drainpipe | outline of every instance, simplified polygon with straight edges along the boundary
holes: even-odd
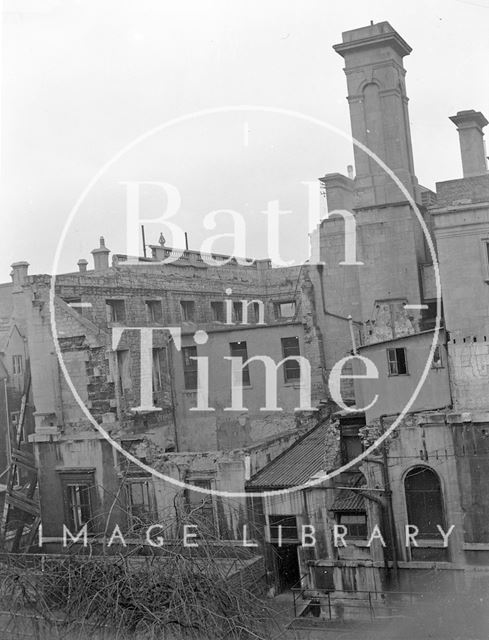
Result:
[[[387,520],[388,531],[390,548],[391,548],[394,583],[398,585],[398,562],[396,536],[395,531],[391,488],[388,467],[388,462],[386,440],[382,441],[382,471],[386,502]],[[382,434],[385,433],[384,419],[387,415],[381,415],[379,418]]]

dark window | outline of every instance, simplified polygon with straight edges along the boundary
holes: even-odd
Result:
[[[418,527],[420,536],[428,538],[439,538],[441,535],[437,528],[437,524],[444,528],[444,521],[441,490],[440,483],[438,477],[431,469],[424,467],[416,467],[410,470],[406,476],[404,483],[408,518],[408,524],[414,525]]]
[[[12,370],[14,375],[21,375],[23,372],[23,356],[21,355],[13,355],[12,358]]]
[[[244,363],[248,358],[247,349],[247,345],[246,341],[236,342],[230,343],[230,352],[232,357],[240,357]],[[242,386],[250,386],[250,377],[249,366],[247,365],[242,368]]]
[[[120,299],[118,300],[114,299],[106,300],[106,317],[108,323],[121,323],[125,322],[126,318],[125,301]]]
[[[86,523],[88,532],[93,530],[93,507],[92,503],[94,486],[94,477],[93,472],[69,474],[63,473],[61,478],[63,490],[65,517],[66,525],[72,533],[77,533]]]
[[[151,323],[161,323],[163,318],[162,313],[162,305],[161,301],[157,300],[147,300],[145,303],[147,321]]]
[[[283,359],[284,358],[296,356],[300,356],[299,337],[289,337],[281,339]],[[294,381],[300,378],[300,364],[296,359],[284,362],[284,372],[285,382]]]
[[[242,315],[243,303],[240,301],[234,301],[232,305],[232,316],[233,322],[242,322]]]
[[[282,539],[282,541],[298,540],[297,523],[297,519],[295,515],[269,515],[269,525],[270,541],[274,542]],[[281,535],[280,532],[279,527],[281,527]]]
[[[198,529],[192,530],[192,533],[196,533],[200,537],[206,537],[206,535],[216,535],[218,532],[212,494],[186,489],[185,494],[186,504],[190,523],[197,525]],[[187,482],[193,486],[207,490],[211,490],[211,479],[191,479]]]
[[[260,323],[264,324],[265,322],[265,309],[263,301],[255,301],[254,303],[253,301],[253,306],[254,322],[256,323]]]
[[[132,387],[130,371],[130,357],[129,350],[119,350],[116,352],[117,362],[117,375],[119,392],[123,395],[126,390],[130,390]]]
[[[352,538],[363,539],[367,537],[367,518],[365,513],[361,512],[346,512],[338,512],[337,516],[338,518],[338,524],[344,525],[347,529],[346,538]]]
[[[406,350],[405,348],[392,348],[387,350],[388,365],[389,375],[404,375],[408,373],[407,365]]]
[[[161,391],[163,388],[164,376],[166,360],[166,348],[154,348],[152,353],[153,357],[153,365],[152,369],[153,379],[153,391],[156,392]]]
[[[275,315],[276,319],[285,318],[293,318],[296,314],[296,303],[293,299],[292,301],[287,301],[274,303]]]
[[[211,308],[213,320],[219,322],[225,322],[224,301],[211,301]]]
[[[184,321],[193,322],[195,319],[195,301],[187,301],[181,300],[180,303],[182,320]]]
[[[341,446],[342,452],[343,464],[346,464],[351,461],[357,458],[363,451],[363,447],[361,439],[359,435],[345,435],[341,434]]]
[[[153,523],[157,520],[154,504],[154,496],[153,485],[151,479],[132,479],[127,482],[126,488],[127,504],[129,519],[129,523],[132,528],[136,528],[142,525],[146,525]]]
[[[193,345],[188,347],[183,347],[182,352],[184,375],[184,381],[185,389],[189,390],[193,390],[197,389],[197,361],[191,358],[197,357],[197,348]]]
[[[432,368],[443,368],[443,363],[441,347],[442,346],[438,345],[435,347],[432,364]]]

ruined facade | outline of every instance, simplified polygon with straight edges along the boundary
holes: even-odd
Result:
[[[383,593],[396,588],[410,592],[444,583],[451,591],[483,584],[489,559],[489,503],[484,488],[487,466],[489,334],[487,300],[489,277],[489,181],[481,132],[487,122],[481,112],[461,111],[451,118],[460,133],[464,178],[436,184],[436,194],[418,183],[414,170],[403,59],[411,48],[387,21],[346,32],[335,50],[344,59],[355,156],[355,177],[330,172],[320,179],[329,212],[318,228],[320,260],[297,267],[275,268],[265,259],[246,267],[223,255],[224,266],[210,266],[198,252],[186,251],[172,263],[173,249],[153,244],[151,258],[112,257],[103,240],[93,252],[94,269],[80,259],[78,273],[28,276],[26,263],[16,263],[4,308],[25,342],[32,380],[30,407],[36,427],[24,432],[36,455],[45,548],[58,548],[63,522],[74,531],[89,522],[91,536],[102,538],[116,523],[133,533],[138,523],[160,522],[181,509],[199,510],[211,533],[222,540],[240,540],[245,523],[252,526],[276,591],[300,582],[311,598],[321,593]],[[277,372],[277,409],[268,405],[264,361],[251,361],[241,373],[243,408],[232,410],[231,356],[246,359],[266,355],[274,364],[290,356]],[[349,356],[343,370],[341,412],[332,400],[327,380],[336,362]],[[436,272],[425,232],[429,232],[438,258],[443,297],[441,331],[436,325]],[[356,260],[345,264],[346,211],[355,220]],[[281,491],[279,495],[228,498],[193,492],[181,482],[205,490],[258,493]],[[208,395],[199,396],[197,357],[209,358]],[[295,357],[308,359],[310,374],[310,404],[303,405],[304,380]],[[404,411],[400,424],[379,447],[374,444]],[[337,526],[347,527],[346,544],[336,544]],[[418,535],[406,545],[406,525],[415,525]],[[303,544],[302,527],[314,537],[314,545]],[[365,358],[373,364],[376,375],[365,376]],[[342,473],[321,479],[342,466],[349,466]],[[362,460],[355,460],[370,446],[372,451]],[[57,329],[53,338],[51,304]],[[152,344],[142,339],[150,328]],[[312,487],[293,489],[314,480]],[[106,440],[109,434],[120,450]],[[150,467],[165,477],[151,475]]]
[[[320,226],[321,257],[324,262],[322,283],[330,313],[351,314],[360,334],[357,354],[373,363],[375,375],[366,375],[365,361],[353,360],[356,413],[344,411],[337,414],[337,444],[330,443],[329,456],[305,468],[311,481],[348,463],[349,469],[307,489],[266,500],[256,508],[267,528],[264,544],[268,551],[278,544],[278,523],[290,534],[282,546],[292,547],[287,560],[269,560],[278,588],[285,586],[279,577],[284,565],[299,578],[297,584],[325,617],[369,616],[369,599],[375,597],[377,607],[385,609],[387,600],[378,601],[378,593],[437,591],[441,593],[486,593],[489,575],[487,568],[487,526],[489,515],[482,478],[488,475],[486,436],[488,425],[487,375],[489,362],[487,319],[489,186],[482,131],[487,122],[480,112],[465,110],[452,117],[460,136],[464,178],[437,183],[435,193],[419,185],[414,174],[402,59],[411,49],[387,22],[344,33],[342,43],[333,47],[344,59],[353,137],[374,152],[402,180],[404,192],[371,155],[355,145],[356,178],[331,173],[321,178],[330,214]],[[249,483],[251,489],[286,488],[295,474],[280,475],[280,458],[256,474]],[[343,264],[345,223],[338,210],[351,212],[356,222],[357,261],[365,264]],[[431,236],[438,259],[443,298],[440,332],[436,332],[436,303],[435,268],[414,204]],[[317,540],[312,548],[304,548],[301,529],[304,524],[314,527]],[[290,448],[290,459],[301,459],[300,450],[306,447],[299,441]],[[398,427],[376,448],[376,441],[398,420]],[[348,348],[344,334],[333,341],[339,350]],[[347,606],[350,599],[366,604],[359,612]],[[369,447],[370,453],[356,464],[355,458]],[[345,541],[338,537],[344,524],[348,529]],[[405,537],[407,533],[417,532],[414,540]],[[325,335],[334,337],[333,326]],[[330,606],[332,596],[339,609]]]

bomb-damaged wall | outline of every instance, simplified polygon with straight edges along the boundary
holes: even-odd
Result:
[[[124,331],[117,350],[130,352],[129,386],[125,388],[118,384],[119,372],[110,343],[111,327],[106,325],[106,299],[124,299],[126,310],[125,324],[129,326],[151,326],[146,316],[145,301],[158,299],[163,302],[161,322],[152,325],[181,327],[185,345],[194,345],[192,337],[196,329],[208,330],[213,351],[219,351],[222,358],[229,355],[229,342],[242,340],[244,335],[255,344],[248,346],[248,356],[273,354],[276,363],[283,358],[280,338],[298,336],[301,345],[300,350],[311,364],[313,405],[325,396],[322,360],[323,349],[312,308],[313,293],[302,294],[302,289],[310,288],[297,268],[256,270],[248,269],[226,270],[226,285],[232,285],[237,300],[263,299],[265,304],[265,325],[257,327],[252,313],[250,326],[227,326],[210,320],[212,296],[224,301],[220,269],[165,266],[171,276],[171,289],[162,284],[162,266],[152,267],[119,267],[102,276],[98,273],[57,276],[57,292],[69,303],[75,299],[84,305],[75,311],[61,301],[57,327],[67,367],[74,382],[85,388],[86,379],[83,367],[88,367],[87,389],[79,388],[79,394],[99,420],[112,422],[115,412],[123,432],[136,432],[156,427],[169,449],[198,450],[244,446],[294,426],[293,408],[299,405],[298,383],[285,383],[282,372],[278,372],[279,394],[278,406],[285,408],[283,412],[260,412],[265,403],[263,384],[254,382],[245,392],[246,415],[234,416],[222,410],[229,405],[230,378],[225,377],[227,361],[211,363],[211,383],[217,375],[223,378],[211,393],[210,406],[216,409],[215,414],[193,412],[196,393],[184,389],[182,357],[174,348],[166,350],[162,363],[162,386],[154,395],[154,404],[160,410],[139,420],[130,409],[139,405],[140,377],[139,332]],[[94,364],[92,357],[77,344],[72,353],[68,337],[79,337],[86,332],[80,324],[98,334],[100,353]],[[61,400],[50,405],[66,404],[62,419],[74,424],[85,421],[74,402],[70,407],[70,393],[62,380]],[[184,322],[180,314],[180,300],[195,301],[195,322]],[[289,318],[277,317],[276,303],[295,300],[295,314]],[[35,290],[36,299],[43,298],[45,330],[47,324],[47,278]],[[163,332],[153,331],[154,349],[167,347],[167,339]],[[255,380],[261,379],[263,364],[254,363]],[[58,423],[61,408],[57,405]],[[181,432],[176,434],[175,422]],[[105,344],[105,354],[100,343]]]

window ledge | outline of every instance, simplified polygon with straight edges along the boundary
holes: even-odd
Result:
[[[489,551],[489,543],[487,542],[482,542],[478,543],[463,543],[463,547],[462,547],[464,551]]]
[[[345,539],[347,542],[352,544],[357,547],[364,548],[369,548],[368,539],[350,538],[346,535]]]
[[[418,547],[419,548],[449,548],[445,546],[443,540],[439,539],[416,539],[417,545],[413,544],[409,545],[411,549]]]

